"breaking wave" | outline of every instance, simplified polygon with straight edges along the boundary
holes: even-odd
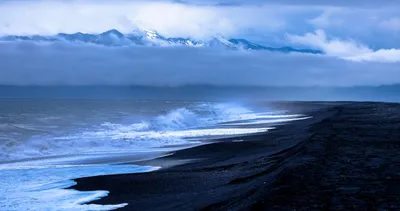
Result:
[[[296,120],[297,115],[285,115],[269,112],[255,112],[248,108],[236,104],[222,103],[204,103],[191,105],[162,112],[158,115],[146,119],[130,123],[108,122],[100,122],[96,125],[80,128],[76,131],[56,135],[47,133],[38,135],[37,132],[31,137],[24,141],[10,140],[3,142],[0,146],[2,153],[1,160],[13,160],[36,157],[85,153],[117,151],[115,152],[137,151],[168,146],[187,146],[199,144],[202,139],[210,139],[231,136],[240,136],[268,131],[272,127],[262,123],[258,126],[248,127],[253,122],[259,124],[256,122],[267,123],[271,119],[271,123],[276,123]],[[24,127],[18,125],[19,130]],[[31,126],[26,129],[32,131]]]
[[[189,108],[180,108],[172,110],[163,115],[160,115],[150,120],[128,125],[119,124],[115,124],[108,122],[102,124],[106,129],[117,130],[124,132],[131,131],[167,131],[178,130],[202,127],[211,126],[218,123],[223,122],[233,121],[258,118],[259,113],[255,113],[244,107],[233,104],[202,104]]]

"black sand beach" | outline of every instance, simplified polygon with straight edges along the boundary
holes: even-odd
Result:
[[[139,164],[163,166],[161,170],[149,173],[94,177],[77,179],[78,184],[71,188],[84,191],[95,190],[110,190],[110,195],[92,203],[99,204],[114,204],[127,203],[129,205],[119,210],[400,210],[400,104],[382,103],[358,103],[344,102],[338,103],[298,102],[296,103],[276,103],[271,106],[288,109],[305,113],[313,118],[280,126],[268,133],[244,138],[240,142],[227,139],[214,143],[176,152],[171,156]]]

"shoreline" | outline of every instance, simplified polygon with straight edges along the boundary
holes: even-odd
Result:
[[[152,165],[164,167],[159,170],[147,173],[103,176],[76,179],[77,185],[70,188],[81,191],[100,190],[110,190],[109,196],[90,202],[90,204],[113,204],[128,203],[127,206],[118,210],[249,210],[294,210],[349,209],[378,208],[377,201],[387,200],[381,203],[388,208],[399,208],[400,194],[390,188],[399,177],[400,168],[394,165],[400,158],[381,143],[386,143],[394,149],[400,145],[400,105],[387,103],[360,103],[340,102],[336,103],[320,102],[285,102],[272,104],[272,107],[286,108],[295,112],[299,111],[312,118],[281,125],[265,134],[243,137],[241,142],[234,142],[229,139],[178,151],[169,156],[149,161],[133,163],[141,165]],[[382,181],[385,186],[371,194],[362,191],[371,184],[363,180],[355,187],[347,188],[348,184],[336,187],[342,176],[340,169],[350,170],[357,167],[360,179],[373,170],[363,168],[359,162],[357,166],[348,165],[352,162],[342,163],[342,159],[352,159],[336,155],[343,153],[347,154],[360,151],[359,154],[374,148],[377,157],[386,161],[381,165],[386,165],[388,173],[376,173],[377,177],[389,175],[391,179]],[[364,126],[370,124],[374,126],[378,121],[381,125],[381,129],[367,133]],[[374,196],[378,191],[389,192],[389,196]],[[361,191],[352,199],[347,194],[355,190]],[[357,142],[347,148],[341,148],[338,142],[345,144]],[[384,139],[389,132],[392,139],[388,144]],[[375,142],[358,142],[373,137]],[[359,161],[360,157],[354,156],[354,162]],[[370,201],[362,203],[364,197]],[[328,199],[336,195],[337,199]],[[337,137],[347,137],[342,140]],[[354,121],[351,125],[348,120]],[[353,129],[358,127],[359,131]],[[387,116],[391,119],[383,118]]]

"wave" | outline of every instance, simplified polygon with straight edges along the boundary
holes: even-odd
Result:
[[[117,130],[122,132],[143,131],[166,131],[188,129],[208,126],[222,122],[233,121],[256,118],[259,114],[255,113],[244,107],[234,104],[202,104],[188,108],[180,108],[172,110],[163,115],[159,115],[148,121],[143,121],[139,123],[129,124],[131,125],[118,124],[107,122],[103,124],[105,130]]]
[[[274,128],[265,123],[276,123],[292,121],[302,117],[295,115],[284,115],[279,112],[255,112],[249,108],[237,104],[227,103],[203,103],[201,104],[193,104],[183,107],[170,110],[158,115],[149,118],[145,120],[124,124],[116,122],[101,122],[94,126],[87,128],[82,128],[77,131],[57,135],[55,134],[35,135],[23,142],[19,142],[15,140],[6,141],[0,145],[0,149],[2,153],[0,160],[15,160],[29,158],[48,156],[98,152],[106,152],[137,151],[168,146],[190,146],[200,144],[202,139],[212,139],[224,137],[240,136],[265,132]],[[27,126],[27,130],[33,129]]]

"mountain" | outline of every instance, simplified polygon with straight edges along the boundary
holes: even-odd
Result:
[[[229,42],[232,43],[237,46],[247,50],[262,50],[275,51],[288,53],[293,52],[305,53],[318,54],[322,54],[323,52],[319,50],[309,49],[296,49],[292,47],[281,47],[277,48],[264,46],[254,43],[251,42],[244,39],[229,39]]]
[[[203,47],[224,48],[234,50],[259,50],[281,52],[286,53],[295,52],[317,54],[322,54],[322,51],[310,49],[298,49],[290,47],[270,47],[251,42],[245,39],[226,39],[222,37],[214,37],[208,40],[197,40],[189,38],[177,37],[165,37],[154,31],[143,29],[137,29],[129,33],[124,34],[115,29],[110,30],[99,34],[89,34],[80,32],[72,34],[60,33],[53,36],[43,36],[39,35],[27,36],[18,36],[12,35],[0,37],[0,41],[24,41],[47,42],[68,42],[78,44],[91,44],[102,45],[111,47],[136,45],[141,46],[180,46]]]

